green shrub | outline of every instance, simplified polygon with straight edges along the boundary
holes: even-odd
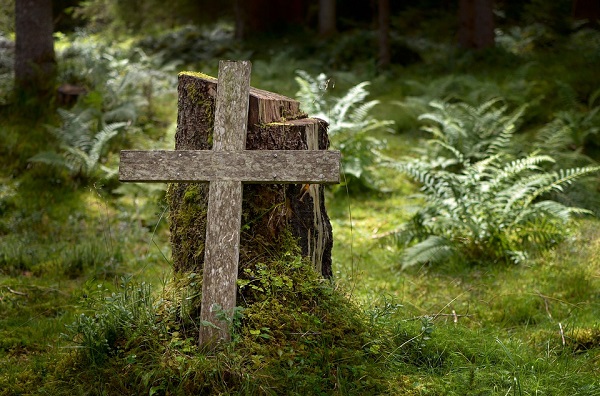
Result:
[[[157,116],[164,115],[157,102],[173,89],[174,85],[165,68],[158,67],[154,60],[138,49],[129,50],[118,47],[110,47],[85,34],[78,34],[72,42],[67,42],[68,46],[58,52],[59,64],[59,80],[85,87],[87,92],[80,97],[76,105],[70,110],[59,108],[58,113],[62,124],[57,127],[51,126],[47,129],[57,139],[58,149],[47,149],[30,158],[29,162],[43,163],[65,169],[75,180],[89,180],[110,179],[116,175],[116,169],[111,166],[109,141],[126,128],[131,132],[148,131],[156,129]],[[121,148],[127,143],[124,138],[118,143]]]
[[[79,34],[62,50],[58,52],[59,80],[82,86],[88,90],[79,103],[80,108],[90,108],[102,113],[106,122],[129,122],[137,124],[152,120],[158,110],[156,102],[159,97],[174,90],[176,74],[173,65],[161,66],[160,60],[149,56],[139,48],[125,48],[107,45],[90,36]]]
[[[433,135],[421,157],[405,161],[396,167],[420,184],[424,205],[411,220],[396,232],[397,240],[406,248],[402,255],[402,266],[406,267],[421,263],[438,263],[458,259],[470,262],[488,261],[495,262],[524,262],[532,253],[552,247],[567,235],[569,220],[573,214],[589,213],[589,211],[575,207],[570,207],[543,197],[552,192],[563,192],[565,186],[584,176],[600,171],[600,167],[581,167],[548,171],[541,168],[545,164],[555,162],[552,157],[536,152],[518,157],[511,153],[517,151],[511,144],[522,109],[508,114],[506,106],[499,106],[496,99],[476,108],[462,103],[452,104],[437,102],[431,104],[433,111],[422,115],[421,119],[431,123],[423,129]]]
[[[167,65],[174,63],[182,63],[187,64],[202,61],[211,61],[216,58],[222,57],[226,53],[236,49],[236,44],[234,40],[233,27],[220,23],[206,27],[200,27],[196,25],[188,25],[161,33],[154,36],[147,36],[140,40],[138,44],[143,50],[149,53],[161,64]]]

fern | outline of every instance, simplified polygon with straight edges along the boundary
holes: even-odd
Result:
[[[42,163],[57,167],[66,169],[71,176],[86,179],[98,177],[105,178],[113,176],[115,172],[101,164],[102,155],[108,142],[129,124],[122,122],[105,125],[102,119],[94,115],[93,110],[87,109],[77,114],[62,109],[58,109],[59,114],[63,121],[62,126],[58,128],[49,128],[50,132],[56,137],[59,143],[59,152],[53,151],[41,152],[29,159],[30,162]]]
[[[582,168],[594,166],[597,162],[586,154],[587,148],[600,144],[600,107],[594,107],[594,93],[590,98],[590,109],[586,111],[562,111],[556,114],[556,118],[536,132],[535,146],[549,153],[556,159],[556,164],[546,169],[559,172],[558,164],[573,168]],[[570,187],[570,195],[550,193],[551,198],[565,204],[580,206],[594,211],[600,215],[600,195],[589,193],[600,188],[600,181],[596,178],[589,176],[584,176],[581,181]]]
[[[88,93],[83,99],[82,103],[86,107],[102,114],[105,123],[124,122],[136,123],[137,118],[152,119],[156,110],[156,96],[171,91],[174,85],[172,69],[173,65],[160,66],[157,59],[148,56],[138,47],[128,51],[112,46],[107,46],[83,35],[78,35],[71,45],[58,53],[60,58],[59,67],[60,79],[88,87]]]
[[[329,124],[328,130],[332,145],[340,150],[342,154],[342,171],[347,182],[361,185],[368,188],[376,188],[377,183],[373,174],[373,168],[388,160],[382,155],[380,150],[385,147],[385,142],[372,136],[372,132],[376,130],[387,130],[394,122],[387,120],[379,120],[369,115],[371,110],[380,103],[376,100],[364,102],[369,94],[366,88],[370,82],[363,82],[352,87],[341,97],[329,96],[328,88],[332,85],[331,80],[324,74],[313,77],[305,71],[299,70],[296,80],[300,88],[295,97],[303,104],[303,108],[310,116],[322,119]]]
[[[443,263],[448,260],[463,259],[474,263],[484,260],[495,262],[524,261],[534,253],[551,247],[566,236],[570,219],[575,215],[590,214],[589,210],[565,205],[547,197],[549,193],[563,192],[565,187],[584,177],[600,172],[600,166],[589,166],[547,171],[543,166],[556,163],[552,156],[535,152],[520,158],[515,157],[512,139],[523,108],[508,114],[506,106],[498,106],[499,101],[493,100],[475,108],[462,103],[452,104],[437,102],[432,104],[433,111],[420,118],[429,123],[424,129],[433,135],[420,158],[410,159],[396,165],[399,170],[420,184],[425,205],[413,218],[396,232],[398,243],[405,247],[402,257],[403,267],[424,263]]]
[[[476,108],[465,103],[450,104],[446,102],[434,101],[430,105],[434,112],[425,113],[418,118],[429,123],[422,129],[432,134],[434,138],[428,143],[433,146],[428,148],[428,152],[432,154],[447,155],[443,149],[452,151],[458,161],[474,161],[506,151],[514,133],[518,126],[518,121],[526,108],[522,107],[511,113],[507,113],[507,106],[498,106],[500,100],[496,98],[488,101]]]
[[[456,254],[455,247],[452,242],[443,237],[442,237],[432,235],[420,243],[407,248],[404,253],[404,266],[407,267],[420,263],[435,262],[442,262],[446,260],[451,260]]]

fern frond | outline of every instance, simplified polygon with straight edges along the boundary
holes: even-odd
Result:
[[[443,260],[450,251],[445,246],[466,259],[474,261],[482,259],[523,261],[531,252],[547,248],[566,235],[568,221],[575,215],[591,214],[589,210],[566,205],[550,199],[539,201],[546,193],[558,193],[580,178],[600,172],[600,166],[574,167],[551,172],[545,169],[556,162],[553,156],[534,152],[522,158],[514,159],[512,138],[525,107],[510,112],[495,98],[479,106],[457,103],[432,102],[429,107],[433,110],[419,118],[427,123],[423,129],[432,134],[423,156],[400,163],[396,168],[418,183],[425,202],[425,208],[418,212],[419,220],[410,222],[404,230],[402,240],[417,244],[406,249],[403,257],[406,265]]]
[[[504,165],[490,181],[490,184],[495,187],[502,185],[508,181],[520,178],[523,172],[530,171],[534,172],[542,169],[538,165],[545,162],[549,162],[551,163],[555,162],[552,157],[544,155],[531,155],[527,157],[514,160]]]
[[[138,113],[134,104],[135,103],[128,102],[120,105],[104,113],[103,117],[103,121],[107,123],[122,122],[127,122],[134,123],[137,117]]]
[[[87,164],[86,168],[91,171],[96,165],[99,161],[102,150],[107,142],[112,138],[117,135],[120,129],[125,127],[128,123],[122,122],[120,123],[116,123],[110,124],[103,128],[104,129],[95,135],[93,145],[90,150],[87,160]]]
[[[566,223],[570,220],[572,215],[576,215],[593,214],[593,212],[589,210],[580,208],[573,207],[569,207],[555,201],[546,200],[540,202],[534,203],[532,206],[535,212],[540,211],[551,217],[559,219],[564,223]]]
[[[106,179],[110,179],[114,178],[118,175],[119,171],[118,167],[114,167],[110,168],[106,166],[102,165],[99,166],[101,167],[99,167],[103,174],[103,178]]]
[[[419,264],[434,263],[440,263],[452,259],[456,254],[453,244],[446,238],[437,236],[429,236],[428,238],[421,242],[406,249],[403,253],[401,260],[403,269]]]
[[[325,93],[325,87],[327,79],[326,75],[322,73],[315,78],[305,71],[303,70],[298,70],[295,72],[299,75],[295,79],[300,88],[296,95],[297,99],[304,105],[303,109],[312,116],[324,113],[323,109],[325,105],[324,95]]]
[[[556,119],[547,124],[537,132],[536,142],[545,151],[549,151],[553,152],[562,150],[574,142],[571,135],[571,128],[566,125],[561,119]]]
[[[461,152],[452,145],[443,141],[439,140],[431,140],[429,143],[432,145],[436,145],[448,151],[453,155],[454,159],[453,163],[463,163],[465,162],[465,158],[462,152]]]
[[[381,102],[377,100],[373,100],[360,105],[356,106],[350,114],[349,119],[354,122],[360,122],[364,121],[368,119],[368,115],[371,110]]]
[[[501,106],[495,110],[494,108],[497,103],[503,103],[504,99],[499,97],[495,97],[490,99],[479,106],[476,109],[475,115],[487,117],[490,116],[494,119],[499,119],[502,114],[507,110],[506,106]]]
[[[75,113],[62,109],[57,110],[61,118],[63,124],[59,127],[49,129],[62,144],[80,148],[84,150],[88,149],[92,143],[92,131],[99,122],[98,118],[94,113],[94,109],[87,109],[78,113]]]
[[[71,174],[79,174],[88,175],[90,169],[88,165],[89,163],[89,157],[88,153],[76,147],[68,146],[64,145],[60,147],[65,151],[64,156],[65,160],[71,164],[73,169],[76,170]]]
[[[332,113],[341,119],[345,119],[349,110],[354,106],[359,103],[363,102],[368,95],[368,91],[366,91],[365,87],[371,84],[369,82],[365,81],[349,89],[347,93],[342,97],[338,99],[332,109]]]
[[[369,135],[370,131],[389,127],[393,122],[389,120],[379,120],[369,116],[369,112],[380,102],[376,101],[364,102],[369,93],[366,88],[370,83],[365,81],[349,89],[343,96],[338,98],[325,95],[329,80],[325,75],[321,74],[315,78],[304,71],[298,70],[296,80],[300,87],[296,95],[304,105],[303,109],[308,112],[310,116],[320,118],[329,124],[328,130],[332,145],[340,149],[343,158],[342,169],[346,174],[354,176],[353,180],[357,180],[364,186],[371,188],[375,187],[371,177],[372,173],[370,168],[383,162],[379,149],[383,146],[383,142]]]
[[[519,208],[527,208],[533,201],[532,196],[540,187],[551,183],[554,177],[552,174],[544,173],[535,173],[530,175],[524,176],[510,184],[503,190],[499,192],[500,201],[506,202],[503,212],[507,215],[513,213],[519,213]]]
[[[552,173],[552,182],[544,185],[539,188],[530,196],[526,202],[528,204],[538,197],[546,193],[553,191],[557,191],[562,192],[564,185],[572,184],[576,180],[584,176],[599,172],[600,172],[600,166],[596,166],[592,167],[585,167],[566,169],[562,169],[557,172]]]
[[[35,155],[28,160],[31,162],[43,163],[52,166],[67,169],[71,173],[75,173],[79,170],[72,162],[68,161],[61,155],[55,152],[51,151],[44,151],[46,152],[41,152]]]
[[[394,121],[390,120],[385,120],[369,119],[361,124],[359,133],[365,134],[371,131],[377,130],[381,130],[390,131],[390,127],[394,125]],[[379,142],[383,142],[382,141],[375,139]]]

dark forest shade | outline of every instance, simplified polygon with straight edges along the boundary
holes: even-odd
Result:
[[[493,5],[493,0],[459,0],[459,43],[461,47],[471,49],[481,49],[494,46],[494,28]]]
[[[307,0],[280,0],[276,1],[270,0],[235,0],[234,3],[236,23],[235,32],[236,38],[241,39],[247,38],[253,35],[272,32],[284,29],[290,26],[302,26],[306,21],[306,15],[308,4]]]
[[[53,41],[53,27],[52,0],[17,0],[15,5],[16,31],[15,74],[16,85],[18,89],[34,90],[40,92],[50,88],[54,76],[56,65]]]
[[[379,47],[378,64],[380,68],[384,69],[389,67],[391,62],[390,26],[390,0],[379,0],[378,3],[379,39]]]
[[[573,0],[573,18],[576,19],[581,20],[596,21],[600,20],[600,0]]]
[[[327,37],[333,35],[337,31],[336,24],[336,0],[319,0],[319,35],[322,37]]]

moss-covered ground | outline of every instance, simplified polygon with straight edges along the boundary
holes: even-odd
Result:
[[[417,187],[392,170],[378,170],[386,191],[363,191],[341,187],[326,194],[327,205],[334,229],[334,281],[321,281],[293,250],[247,268],[240,282],[240,308],[230,325],[234,341],[211,352],[197,347],[197,305],[202,277],[192,272],[173,277],[170,270],[165,187],[121,185],[113,180],[79,180],[62,170],[28,163],[27,158],[53,144],[44,126],[60,122],[52,109],[32,117],[33,111],[15,103],[0,107],[0,395],[174,395],[207,394],[470,395],[600,395],[600,222],[592,217],[575,220],[568,240],[540,256],[519,265],[489,264],[415,267],[400,271],[399,248],[389,235],[418,208]],[[384,101],[376,110],[377,117],[396,120],[395,132],[377,135],[388,142],[384,153],[397,159],[421,143],[416,117],[429,99],[455,97],[484,98],[491,94],[507,97],[512,105],[528,102],[531,108],[524,125],[531,130],[549,120],[562,105],[578,103],[578,111],[590,111],[592,90],[583,81],[599,82],[582,58],[565,59],[553,53],[510,55],[500,51],[476,56],[456,54],[453,65],[438,66],[435,59],[375,76],[368,64],[357,64],[355,74],[337,70],[338,90],[369,78],[372,97]],[[294,95],[294,68],[320,71],[318,63],[282,57],[254,61],[254,86]],[[150,148],[170,148],[176,104],[172,90],[160,101],[160,111],[122,143]],[[185,66],[214,75],[217,59]],[[114,164],[117,147],[112,147],[105,162]],[[583,74],[567,72],[579,66]]]

